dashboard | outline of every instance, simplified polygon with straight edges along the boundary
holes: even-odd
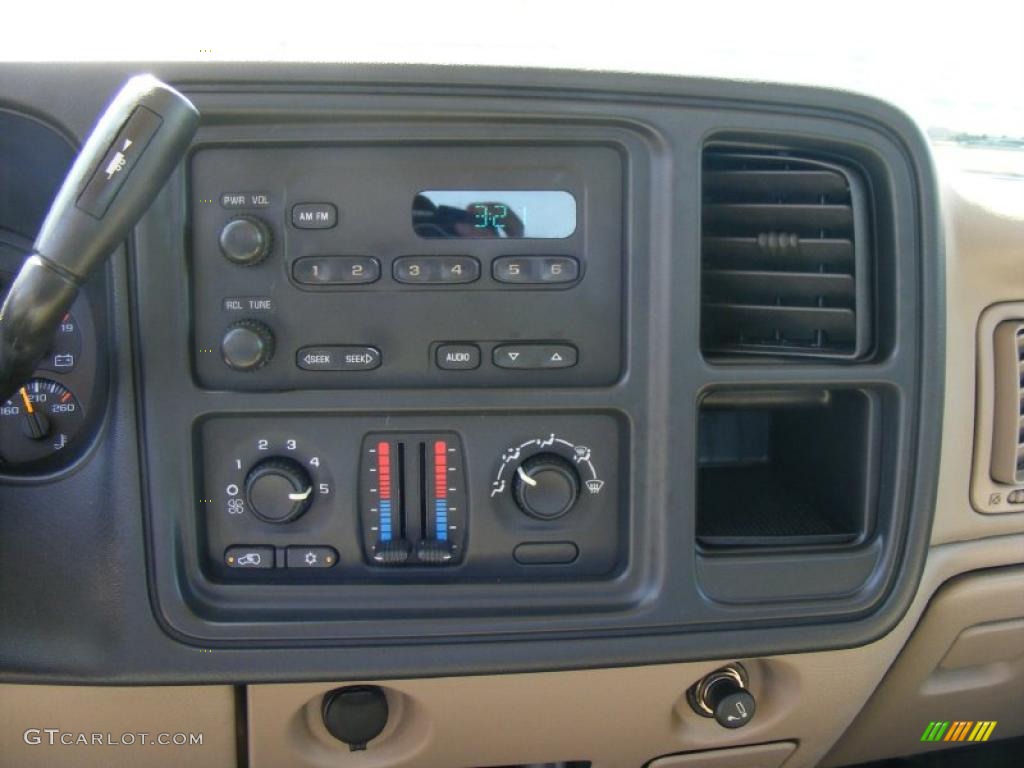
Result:
[[[164,698],[181,723],[221,722],[196,765],[838,765],[900,753],[924,725],[873,738],[924,698],[907,681],[882,697],[901,651],[960,670],[943,691],[973,691],[972,668],[1001,662],[990,706],[1014,703],[1023,615],[1024,479],[1016,459],[1020,436],[990,413],[1019,415],[1020,224],[972,207],[936,172],[932,151],[910,118],[882,102],[837,90],[593,73],[392,67],[180,65],[150,68],[195,103],[203,120],[184,158],[123,247],[84,287],[31,381],[0,408],[0,691],[45,709],[47,693],[111,685],[110,708],[147,721],[146,695]],[[108,64],[67,72],[50,65],[0,65],[0,291],[12,279],[95,116],[132,68]],[[361,754],[338,743],[329,712],[347,690],[383,705],[384,722]],[[999,640],[969,640],[990,656],[956,666],[946,654],[976,628],[996,626]],[[738,725],[716,720],[715,689],[744,697]],[[1005,736],[1024,731],[1020,717],[993,716]],[[959,625],[943,646],[920,628]],[[965,255],[1006,269],[970,269]]]

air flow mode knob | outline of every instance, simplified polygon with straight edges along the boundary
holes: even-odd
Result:
[[[567,460],[555,454],[544,453],[530,457],[517,468],[513,481],[513,490],[515,501],[524,513],[535,518],[545,520],[554,520],[566,514],[574,505],[578,499],[580,488],[580,479],[575,467]]]

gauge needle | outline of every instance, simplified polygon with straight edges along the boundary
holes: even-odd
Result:
[[[27,412],[30,415],[34,413],[34,409],[25,387],[24,386],[19,390]]]
[[[528,475],[525,471],[521,465],[517,471],[521,481],[532,487],[536,486],[538,485],[538,481]]]

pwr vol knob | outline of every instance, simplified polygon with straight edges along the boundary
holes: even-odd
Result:
[[[275,457],[263,460],[250,470],[245,481],[245,494],[250,509],[255,516],[268,523],[286,523],[295,520],[307,511],[312,503],[314,495],[312,480],[303,466],[289,458]]]
[[[269,226],[262,220],[253,216],[243,216],[231,220],[223,228],[219,237],[220,248],[224,256],[233,263],[244,266],[251,266],[262,262],[270,252],[272,237]]]
[[[269,327],[262,323],[254,320],[241,320],[229,326],[222,340],[221,351],[224,362],[232,369],[245,372],[254,371],[264,366],[272,359],[275,347],[275,341],[273,333]]]

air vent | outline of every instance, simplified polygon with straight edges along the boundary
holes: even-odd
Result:
[[[994,480],[1010,485],[1024,484],[1024,321],[1012,320],[1000,323],[996,328],[994,338],[995,366],[995,408],[993,422],[993,444],[991,464],[991,473]]]
[[[862,356],[870,345],[869,277],[867,266],[866,206],[859,177],[846,168],[819,160],[790,154],[706,148],[703,161],[702,260],[702,349],[711,357],[754,354],[855,359]]]

